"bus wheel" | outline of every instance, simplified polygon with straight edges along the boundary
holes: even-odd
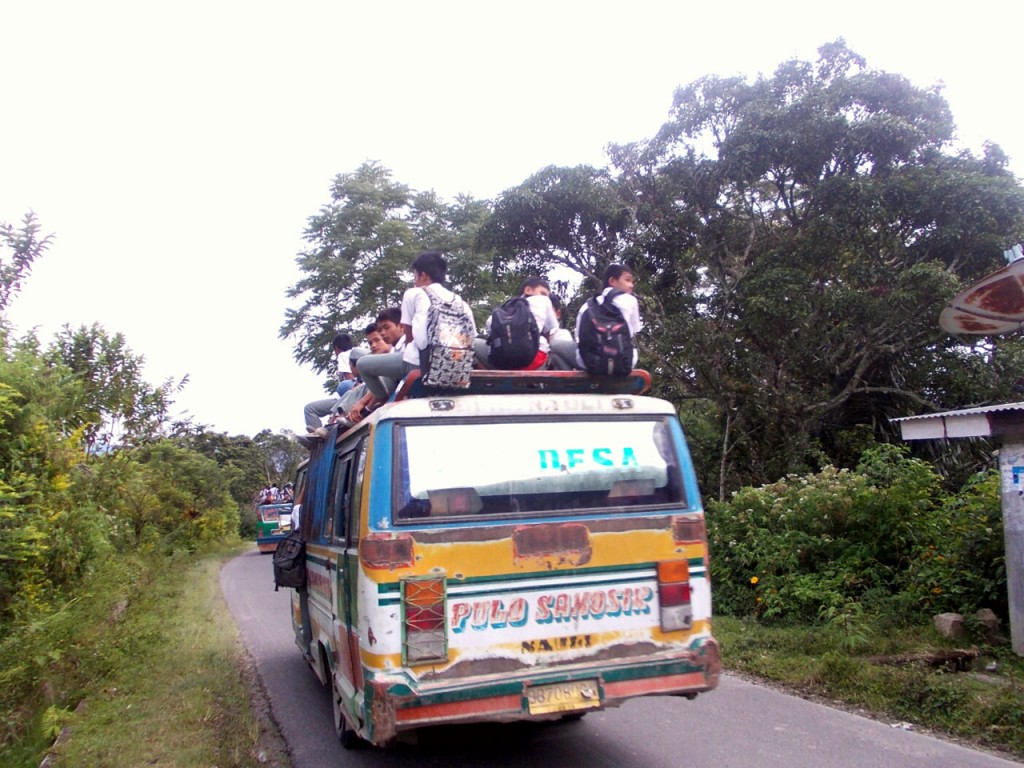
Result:
[[[351,728],[343,712],[342,700],[334,676],[331,675],[332,698],[335,729],[339,740],[345,749],[353,749],[357,748],[361,745],[362,741],[355,730]]]

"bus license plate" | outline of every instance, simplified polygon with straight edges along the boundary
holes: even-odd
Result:
[[[595,708],[599,708],[601,703],[599,689],[596,680],[582,680],[534,686],[528,688],[526,692],[531,715]]]

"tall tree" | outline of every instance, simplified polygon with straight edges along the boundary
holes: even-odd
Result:
[[[569,283],[587,282],[589,288],[596,288],[600,283],[604,267],[623,258],[632,214],[624,203],[609,172],[589,166],[563,167],[550,166],[532,175],[521,184],[502,193],[495,203],[493,213],[481,230],[480,245],[494,251],[493,270],[510,286],[531,275],[560,278]],[[569,286],[565,285],[558,293],[568,299]]]
[[[97,324],[72,329],[68,324],[62,328],[45,354],[45,359],[52,365],[64,366],[81,384],[81,400],[70,415],[66,428],[82,429],[87,453],[118,443],[136,444],[159,436],[166,422],[173,395],[187,383],[187,377],[176,383],[169,379],[155,388],[142,378],[143,356],[135,354],[128,346],[122,333],[110,334]]]
[[[303,276],[286,294],[300,304],[288,310],[280,331],[281,339],[295,338],[295,359],[301,363],[312,363],[318,371],[330,370],[330,341],[337,332],[358,330],[384,307],[398,304],[405,289],[411,285],[409,266],[418,251],[438,248],[450,253],[452,265],[449,275],[451,286],[471,302],[481,292],[478,283],[482,275],[477,266],[482,259],[471,250],[477,227],[489,211],[486,204],[464,196],[448,204],[432,192],[417,192],[391,179],[391,172],[375,162],[366,162],[353,172],[336,175],[330,189],[331,200],[309,219],[304,236],[310,246],[296,258]]]
[[[3,247],[0,251],[0,313],[6,311],[13,296],[20,290],[22,281],[31,272],[32,264],[41,257],[52,242],[53,234],[40,237],[40,226],[33,211],[23,217],[21,228],[16,229],[13,225],[0,221],[0,243]],[[2,250],[8,250],[8,254],[4,255]]]
[[[648,350],[663,392],[678,399],[703,398],[712,403],[720,434],[719,487],[774,480],[787,472],[813,468],[838,454],[846,432],[865,424],[883,432],[889,417],[991,397],[1002,385],[974,362],[977,350],[943,333],[936,322],[941,307],[960,286],[999,264],[1003,249],[1024,236],[1024,196],[998,147],[988,146],[983,157],[952,150],[954,120],[938,89],[920,90],[898,75],[873,70],[841,40],[820,48],[817,62],[790,61],[754,81],[708,76],[676,91],[670,119],[652,141],[612,148],[621,190],[638,223],[633,238],[652,333]]]

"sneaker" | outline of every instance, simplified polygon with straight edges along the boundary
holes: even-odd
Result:
[[[326,428],[321,426],[312,431],[311,437],[322,439],[327,438],[328,432]]]

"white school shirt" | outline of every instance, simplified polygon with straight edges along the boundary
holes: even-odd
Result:
[[[352,375],[350,363],[350,350],[339,352],[336,359],[339,382],[351,377]]]
[[[569,329],[561,327],[559,327],[551,332],[550,337],[551,342],[559,341],[571,343],[575,341]]]
[[[547,336],[558,328],[558,319],[548,295],[534,294],[525,297],[533,315],[540,335],[539,344],[539,352],[550,353],[550,346]]]
[[[431,301],[426,291],[430,291],[443,302],[450,302],[457,295],[439,283],[433,283],[426,287],[416,287],[406,290],[403,296],[401,307],[401,323],[412,327],[412,343],[407,343],[402,352],[404,362],[420,367],[420,351],[426,347],[427,339],[427,313]],[[471,322],[474,336],[476,335],[475,321],[470,307],[460,298],[465,313]]]
[[[638,301],[632,293],[622,293],[613,299],[613,304],[620,310],[630,331],[631,337],[635,337],[643,327]],[[579,339],[582,316],[589,302],[585,302],[578,313],[576,321],[576,338]],[[603,304],[605,296],[614,288],[608,285],[597,298],[598,302]],[[634,342],[633,357],[633,366],[637,366],[638,358],[638,350]],[[577,364],[581,369],[586,367],[577,348]]]

